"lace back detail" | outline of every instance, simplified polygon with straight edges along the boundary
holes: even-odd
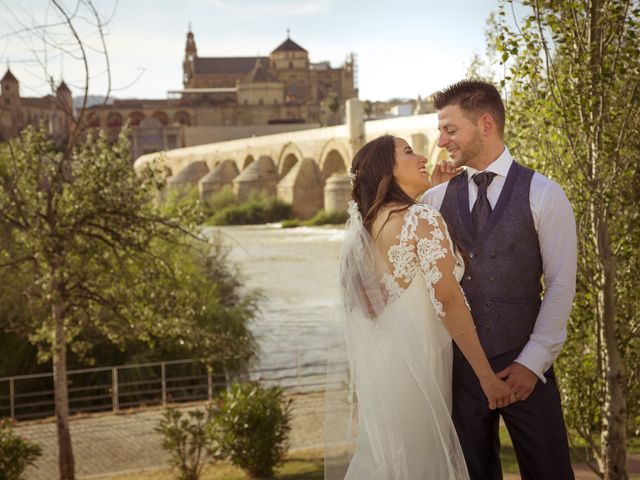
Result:
[[[438,211],[427,205],[417,204],[408,208],[404,216],[402,228],[400,233],[396,238],[400,241],[388,249],[387,256],[393,270],[392,274],[386,274],[382,280],[389,296],[390,302],[399,298],[410,285],[416,275],[421,274],[424,279],[437,315],[440,319],[445,317],[442,304],[436,297],[434,286],[442,277],[442,273],[438,267],[438,261],[450,252],[454,253],[453,244]]]

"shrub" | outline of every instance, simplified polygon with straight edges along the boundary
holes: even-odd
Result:
[[[226,184],[223,188],[207,197],[205,204],[205,209],[208,214],[212,214],[223,209],[233,205],[236,205],[238,202],[232,187]]]
[[[174,188],[162,194],[161,207],[161,212],[165,215],[174,218],[181,218],[186,216],[194,221],[199,223],[203,221],[205,217],[205,208],[199,197],[199,193],[197,187]]]
[[[172,408],[164,409],[163,416],[155,430],[163,435],[162,447],[170,454],[169,464],[179,469],[179,480],[199,480],[204,465],[219,458],[219,452],[213,440],[208,434],[208,427],[213,417],[213,407],[209,406],[203,410],[189,410],[185,415],[179,410]]]
[[[207,223],[211,225],[234,225],[261,224],[280,221],[292,217],[292,206],[276,198],[265,193],[252,193],[247,201],[239,204],[228,206],[217,212],[211,217]]]
[[[36,460],[42,453],[41,447],[36,444],[22,438],[14,433],[10,421],[6,419],[0,422],[0,478],[3,480],[22,480],[24,478],[24,472],[27,466],[34,464]]]
[[[281,228],[295,228],[303,225],[302,221],[296,218],[292,219],[286,219],[281,222]]]
[[[335,211],[327,212],[324,210],[319,210],[312,218],[305,221],[297,219],[292,219],[284,220],[281,225],[282,228],[293,228],[301,226],[312,226],[344,224],[348,218],[348,213],[345,211]]]
[[[289,447],[288,437],[290,430],[291,411],[290,406],[291,401],[283,399],[283,391],[278,387],[265,388],[256,383],[234,384],[230,390],[221,396],[222,404],[210,431],[215,443],[219,443],[224,456],[237,466],[243,469],[253,478],[269,478],[273,476],[274,468],[282,463]]]
[[[329,224],[344,224],[347,220],[349,216],[346,211],[333,211],[327,212],[324,210],[320,210],[310,219],[304,222],[305,225],[311,226],[315,226]]]

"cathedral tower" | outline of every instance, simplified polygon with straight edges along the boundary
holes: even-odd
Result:
[[[195,41],[193,32],[191,30],[190,26],[187,35],[187,40],[185,50],[185,56],[183,64],[183,84],[186,88],[193,75],[194,71],[193,67],[193,63],[197,55],[197,49]]]

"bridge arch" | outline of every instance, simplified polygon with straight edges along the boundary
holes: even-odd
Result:
[[[282,178],[294,167],[297,162],[301,161],[303,157],[301,152],[299,148],[294,144],[290,142],[285,145],[280,154],[278,160],[277,165],[278,175]]]
[[[121,113],[117,112],[110,112],[107,117],[107,126],[110,128],[121,128],[124,123],[123,117]]]
[[[146,117],[144,113],[140,111],[134,111],[129,114],[130,126],[139,126],[140,124]]]
[[[176,112],[174,116],[174,122],[180,125],[190,126],[191,124],[191,118],[189,113],[181,110],[181,111]]]
[[[320,155],[319,166],[324,178],[328,178],[332,173],[347,173],[350,162],[349,150],[342,142],[332,139],[324,145]]]
[[[255,160],[254,156],[250,154],[247,154],[244,159],[241,165],[242,165],[242,168],[239,170],[243,171],[252,164]]]
[[[169,122],[168,115],[163,111],[156,111],[151,115],[155,118],[159,120],[162,125],[167,125]]]

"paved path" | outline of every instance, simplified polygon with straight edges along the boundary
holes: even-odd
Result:
[[[167,455],[161,447],[161,435],[154,431],[161,417],[162,408],[155,408],[117,414],[107,413],[72,417],[70,424],[76,467],[76,475],[80,478],[125,471],[163,467],[167,466]],[[293,412],[291,438],[292,449],[322,448],[323,404],[324,394],[315,394],[293,395]],[[38,443],[44,450],[35,467],[27,471],[27,480],[51,480],[57,477],[57,449],[56,426],[52,418],[46,420],[20,423],[15,429],[17,433]],[[178,407],[182,410],[197,409],[196,405]]]
[[[100,477],[121,472],[167,467],[167,456],[161,446],[161,435],[153,430],[158,424],[162,412],[162,408],[151,408],[143,410],[126,412],[118,414],[96,414],[71,417],[71,429],[78,480]],[[292,395],[293,403],[292,429],[290,438],[292,450],[300,450],[321,449],[323,442],[323,413],[324,393],[319,393]],[[36,465],[27,471],[27,480],[51,480],[57,478],[57,446],[55,423],[52,418],[46,420],[20,423],[16,428],[17,433],[35,441],[43,448],[43,454]],[[576,480],[589,480],[598,478],[585,465],[575,465]],[[640,459],[633,457],[629,462],[630,472],[640,473]],[[196,409],[199,405],[181,405],[180,410]],[[504,480],[518,480],[520,475],[507,474]]]

